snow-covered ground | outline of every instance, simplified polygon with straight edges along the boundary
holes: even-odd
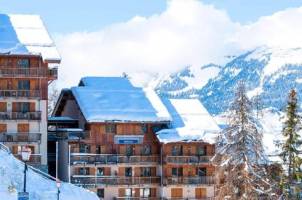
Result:
[[[12,154],[0,148],[0,200],[17,200],[17,193],[23,190],[23,178],[24,164],[20,161],[15,158]],[[30,200],[57,200],[57,191],[56,182],[36,172],[29,168],[27,172],[27,190],[30,196]],[[73,185],[68,183],[62,183],[60,189],[60,199],[65,200],[98,200],[96,194],[82,188]]]

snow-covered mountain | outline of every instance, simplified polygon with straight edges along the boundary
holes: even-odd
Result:
[[[290,89],[295,87],[298,91],[302,91],[302,48],[293,48],[289,49],[265,47],[260,47],[251,51],[245,53],[233,59],[224,66],[219,66],[212,64],[201,67],[188,67],[177,73],[167,76],[155,81],[157,83],[155,89],[160,95],[178,98],[189,97],[199,98],[212,115],[217,115],[223,113],[228,109],[229,105],[233,98],[235,88],[239,80],[244,80],[247,86],[248,94],[251,98],[259,97],[260,105],[264,108],[269,108],[278,111],[284,109],[286,102],[288,93]],[[301,92],[299,96],[302,100]]]
[[[0,143],[0,200],[17,200],[17,192],[23,190],[23,180],[24,163],[18,160]],[[56,182],[46,175],[30,167],[27,172],[27,190],[29,193],[31,200],[57,200],[57,191]],[[62,183],[60,189],[60,199],[69,200],[99,200],[95,193],[89,191],[79,187],[73,185],[68,183]]]

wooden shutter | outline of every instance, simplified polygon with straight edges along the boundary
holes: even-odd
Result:
[[[35,102],[30,102],[30,112],[34,112],[35,110]]]
[[[7,132],[7,124],[0,124],[0,132],[3,133]]]
[[[105,176],[110,176],[111,174],[111,168],[109,167],[105,167],[104,172]]]
[[[118,191],[118,196],[121,197],[125,197],[125,188],[119,188]]]
[[[151,196],[152,197],[156,197],[156,188],[150,188]]]
[[[28,133],[29,131],[29,124],[19,124],[18,123],[17,128],[18,133]]]
[[[7,112],[7,103],[5,102],[0,102],[0,112]]]
[[[125,176],[125,167],[119,167],[118,170],[118,175],[121,176]]]
[[[183,196],[183,189],[181,188],[172,188],[171,191],[171,197],[174,198],[182,198]]]
[[[151,167],[151,176],[156,176],[156,167]]]
[[[18,111],[19,105],[18,107],[18,102],[13,102],[12,105],[12,111],[14,112],[18,112],[19,110]]]
[[[203,198],[207,197],[207,195],[206,188],[196,188],[195,191],[195,198],[199,199],[197,198]]]

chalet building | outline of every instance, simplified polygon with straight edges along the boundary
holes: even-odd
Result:
[[[75,139],[70,137],[68,141],[70,146],[70,181],[75,184],[89,189],[97,193],[101,199],[211,199],[214,195],[213,168],[209,161],[214,152],[213,141],[219,129],[216,124],[198,100],[183,99],[179,100],[163,100],[158,97],[153,90],[134,87],[127,78],[115,77],[86,77],[81,79],[79,86],[62,90],[52,116],[52,121],[59,120],[77,121],[78,129],[83,129],[83,134]],[[57,122],[58,126],[64,127],[64,123]]]
[[[53,80],[57,79],[57,66],[60,62],[60,57],[53,42],[43,24],[39,16],[31,15],[8,15],[0,14],[0,109],[0,141],[10,148],[13,154],[20,158],[20,151],[24,145],[32,149],[32,155],[29,163],[47,170],[47,110],[48,86]]]

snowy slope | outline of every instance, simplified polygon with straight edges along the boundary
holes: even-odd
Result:
[[[150,83],[150,85],[154,87],[161,95],[177,97],[178,96],[190,98],[191,97],[195,97],[197,91],[207,84],[210,79],[216,77],[220,70],[220,66],[211,64],[201,67],[192,66],[188,67],[177,73],[160,77]]]
[[[0,148],[0,199],[7,200],[17,200],[17,191],[23,191],[23,176],[24,164],[20,161],[13,157],[13,155],[7,152]],[[29,192],[31,200],[56,200],[57,194],[56,182],[45,177],[35,172],[30,168],[27,173],[27,191]],[[67,183],[62,183],[61,188],[60,199],[67,200],[98,200],[97,196],[93,193],[86,190]],[[15,189],[15,192],[9,192],[8,187],[12,185]]]
[[[209,74],[197,73],[188,68],[178,73],[174,74],[159,82],[155,87],[157,92],[161,95],[176,98],[183,98],[198,97],[211,114],[217,115],[226,111],[233,98],[234,90],[238,81],[244,80],[247,86],[249,96],[254,97],[258,96],[261,100],[260,102],[264,108],[271,108],[275,110],[280,110],[284,109],[288,92],[291,88],[295,87],[298,91],[302,90],[302,48],[281,49],[281,48],[260,47],[251,51],[245,53],[235,58],[220,69]],[[190,82],[192,76],[199,84],[199,88]],[[302,94],[300,93],[299,99],[302,99]],[[212,69],[214,65],[210,65]]]

